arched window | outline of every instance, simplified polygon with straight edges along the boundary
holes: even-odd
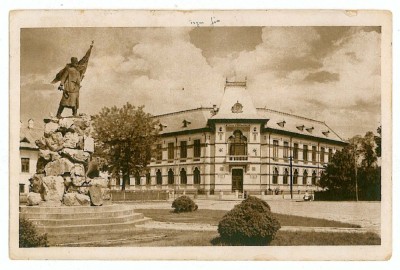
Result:
[[[308,183],[308,174],[307,170],[304,170],[303,175],[303,184],[307,185]]]
[[[293,175],[293,184],[298,184],[298,171],[299,170],[295,169]]]
[[[196,167],[193,173],[194,180],[194,184],[196,185],[199,185],[200,183],[200,172],[198,168]]]
[[[283,184],[288,184],[288,179],[289,173],[287,168],[284,169],[283,180]]]
[[[157,185],[162,185],[162,174],[160,170],[158,169],[156,173],[156,181]]]
[[[184,168],[182,168],[180,172],[180,180],[181,182],[179,183],[186,185],[187,183],[187,176],[186,172]]]
[[[316,171],[314,170],[312,174],[312,185],[316,185],[316,181],[317,175]]]
[[[278,182],[278,178],[279,172],[277,167],[275,167],[273,173],[273,184],[277,184]]]
[[[174,173],[171,168],[170,170],[169,168],[168,175],[168,184],[170,185],[174,184]]]
[[[243,135],[241,131],[237,130],[235,132],[234,130],[233,136],[229,137],[229,141],[228,139],[229,145],[229,155],[247,155],[247,138]]]

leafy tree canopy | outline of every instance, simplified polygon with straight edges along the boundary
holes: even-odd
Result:
[[[146,171],[152,155],[154,145],[158,139],[158,132],[156,128],[157,123],[151,115],[144,112],[143,106],[137,108],[128,103],[120,108],[114,106],[110,108],[104,107],[98,114],[93,117],[94,138],[96,143],[96,154],[106,160],[108,169],[118,179],[121,172],[123,176],[123,190],[129,180],[130,175],[138,175],[142,174]]]

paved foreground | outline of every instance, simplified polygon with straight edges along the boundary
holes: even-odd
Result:
[[[305,202],[301,202],[285,200],[270,200],[272,201],[267,201],[271,207],[272,211],[277,213],[325,219],[349,223],[360,225],[363,229],[380,234],[380,226],[381,222],[380,218],[381,214],[380,209],[381,205],[380,202],[323,202],[319,201]],[[232,208],[241,201],[198,200],[195,201],[199,206],[200,209],[229,210]],[[157,209],[171,209],[171,201],[166,202],[138,202],[132,203],[132,206],[138,209],[142,208]]]

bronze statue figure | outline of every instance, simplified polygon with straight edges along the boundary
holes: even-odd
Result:
[[[52,82],[53,84],[60,81],[60,86],[59,84],[58,90],[63,91],[63,94],[59,106],[57,113],[57,118],[61,118],[61,115],[65,107],[72,109],[73,116],[77,116],[77,111],[79,107],[79,91],[81,87],[81,82],[84,78],[84,74],[86,71],[92,47],[94,42],[92,42],[89,49],[81,60],[79,60],[75,57],[71,57],[71,63],[67,64],[62,70],[58,72],[56,76]]]

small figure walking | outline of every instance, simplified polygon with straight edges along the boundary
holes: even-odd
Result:
[[[77,116],[77,111],[79,107],[79,91],[81,87],[81,82],[83,79],[86,71],[94,41],[93,40],[89,49],[81,60],[79,60],[75,57],[71,57],[71,63],[67,64],[63,69],[59,71],[54,79],[51,83],[56,83],[60,80],[60,84],[57,90],[63,91],[63,93],[59,106],[57,113],[57,118],[61,118],[61,115],[65,107],[72,109],[73,117]]]

